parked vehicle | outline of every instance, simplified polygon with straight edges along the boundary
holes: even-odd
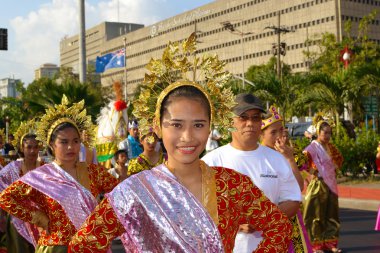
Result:
[[[290,138],[295,139],[306,137],[304,135],[304,133],[308,128],[310,126],[312,122],[303,122],[301,123],[286,123],[285,126],[288,130],[288,131]]]
[[[286,123],[285,125],[288,130],[290,138],[295,139],[304,137],[304,133],[312,123],[313,122],[303,122],[299,123]],[[357,137],[356,136],[354,129],[354,126],[351,121],[346,120],[342,120],[341,123],[342,125],[345,129],[349,137],[353,138]]]

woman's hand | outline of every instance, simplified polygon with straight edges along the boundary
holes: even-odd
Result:
[[[281,137],[277,139],[275,144],[274,146],[275,150],[281,153],[286,159],[290,160],[294,160],[294,154],[293,156],[294,151],[293,147],[290,146],[286,144],[286,138],[282,137]]]

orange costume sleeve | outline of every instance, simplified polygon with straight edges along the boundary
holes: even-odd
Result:
[[[336,146],[331,143],[328,143],[329,151],[331,158],[338,169],[342,169],[341,168],[343,164],[344,159],[342,155],[338,149],[337,150]]]
[[[97,196],[101,193],[107,193],[113,190],[113,188],[120,182],[115,178],[103,167],[94,164],[90,164],[92,165],[89,165],[89,173],[91,182],[91,186],[90,184],[92,194],[96,197]]]
[[[262,235],[263,239],[257,248],[255,252],[287,252],[290,239],[292,226],[285,214],[281,212],[279,208],[263,195],[262,191],[252,183],[249,177],[228,169],[220,167],[214,167],[216,171],[217,199],[218,205],[218,216],[219,222],[218,226],[225,248],[225,252],[233,252],[235,237],[241,224],[250,224],[255,230],[264,231]]]
[[[97,253],[106,252],[110,247],[113,239],[118,236],[125,232],[124,228],[118,219],[113,209],[109,203],[106,197],[95,209],[91,215],[87,218],[85,222],[72,239],[69,245],[69,252]]]
[[[10,186],[0,193],[0,207],[12,215],[26,222],[30,222],[31,224],[33,214],[37,209],[45,213],[49,219],[49,234],[44,231],[40,234],[38,245],[67,245],[71,237],[75,234],[76,230],[75,227],[68,218],[65,212],[60,204],[51,198],[43,194],[29,185],[20,181],[16,181],[10,185]]]
[[[242,211],[245,215],[247,219],[247,222],[243,221],[243,224],[247,223],[256,228],[256,230],[263,231],[262,235],[263,239],[258,246],[255,252],[284,252],[288,247],[291,236],[292,227],[290,222],[286,215],[280,211],[280,209],[269,200],[258,187],[254,186],[250,179],[248,177],[244,177],[243,182],[243,189],[241,195]]]
[[[32,213],[38,209],[30,205],[30,201],[36,198],[39,192],[35,190],[30,186],[20,181],[17,181],[1,192],[0,197],[0,207],[7,212],[22,220],[26,222],[31,222],[32,218]]]

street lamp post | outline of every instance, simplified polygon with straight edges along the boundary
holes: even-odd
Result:
[[[243,20],[240,20],[241,26],[241,30],[236,29],[233,24],[229,21],[226,21],[221,23],[225,29],[229,30],[232,34],[235,34],[241,36],[241,40],[240,38],[242,49],[242,75],[243,85],[243,89],[245,89],[245,73],[244,56],[245,58],[244,49],[244,36],[254,34],[251,32],[244,32],[243,29]]]

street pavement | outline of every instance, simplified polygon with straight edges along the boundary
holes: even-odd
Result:
[[[369,211],[365,210],[351,209],[341,208],[340,213],[341,229],[340,234],[339,247],[343,249],[345,253],[380,253],[380,231],[374,231],[374,228],[377,215],[377,211]]]
[[[340,212],[341,228],[340,234],[339,247],[343,249],[345,253],[380,253],[380,231],[374,231],[374,229],[377,213],[376,211],[370,211],[344,208],[340,208]],[[112,253],[123,253],[125,252],[122,247],[121,243],[114,243],[112,249]]]

